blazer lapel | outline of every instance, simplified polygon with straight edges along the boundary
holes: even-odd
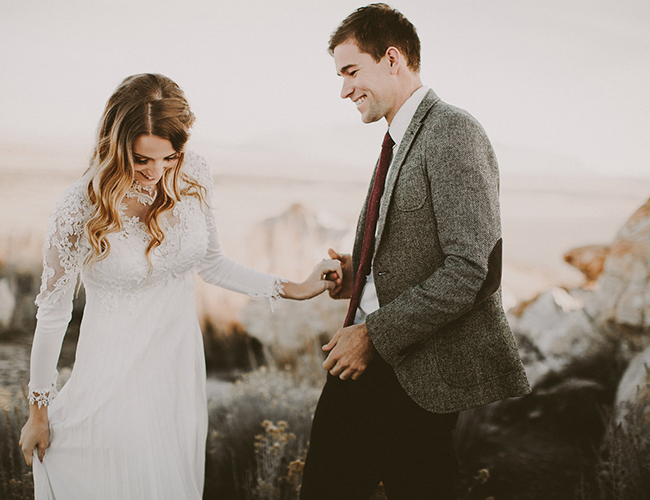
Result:
[[[399,145],[399,148],[394,158],[389,171],[384,192],[382,196],[377,226],[377,235],[375,243],[374,253],[376,253],[379,246],[385,225],[388,210],[398,175],[399,171],[416,136],[421,127],[422,121],[426,116],[431,107],[440,99],[433,90],[429,90],[418,107]]]

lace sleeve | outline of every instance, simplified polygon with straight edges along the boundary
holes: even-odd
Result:
[[[206,282],[234,291],[247,294],[252,297],[267,297],[271,299],[271,305],[273,309],[274,300],[282,298],[283,285],[287,281],[274,275],[263,273],[243,265],[226,256],[221,247],[214,214],[210,208],[213,196],[213,180],[208,166],[203,158],[193,153],[188,153],[189,173],[206,189],[206,201],[209,207],[205,209],[205,214],[209,237],[208,250],[206,255],[197,268],[199,276]]]
[[[38,308],[36,329],[32,346],[29,391],[29,403],[47,407],[56,394],[57,364],[64,335],[71,317],[74,291],[82,260],[82,233],[85,220],[84,216],[88,211],[88,202],[84,196],[81,181],[65,193],[58,203],[49,223],[44,247],[43,272],[40,292],[36,298]]]

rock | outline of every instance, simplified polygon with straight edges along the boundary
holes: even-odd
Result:
[[[6,341],[9,338],[17,338],[25,334],[32,335],[34,330],[36,309],[34,301],[40,286],[40,270],[32,269],[20,269],[13,265],[0,266],[0,333]]]
[[[577,289],[568,291],[561,288],[554,288],[541,294],[521,311],[519,318],[510,318],[511,325],[518,339],[523,362],[530,382],[533,387],[551,373],[560,373],[575,363],[599,356],[602,351],[610,348],[611,344],[607,337],[596,327],[585,312],[584,303],[592,295],[588,291]]]
[[[0,408],[6,412],[13,411],[14,405],[18,403],[27,407],[26,398],[26,392],[23,392],[23,388],[26,387],[29,381],[29,362],[31,347],[29,344],[22,342],[0,342]]]
[[[0,329],[7,329],[11,324],[16,303],[14,295],[9,284],[9,280],[5,278],[0,280]]]
[[[549,317],[540,319],[540,324],[533,328],[535,339],[532,339],[535,346],[554,344],[552,351],[556,353],[562,347],[562,340],[557,338],[566,330],[571,330],[570,337],[564,340],[572,345],[571,350],[584,350],[585,344],[593,338],[599,339],[593,348],[597,351],[603,347],[602,338],[606,337],[612,348],[612,359],[625,365],[637,354],[650,345],[650,200],[635,212],[619,231],[611,245],[592,245],[572,250],[565,255],[565,260],[585,273],[586,281],[582,295],[583,304],[580,314],[567,314],[566,323],[551,312]],[[530,306],[522,304],[510,312],[536,320],[523,312]],[[543,333],[549,321],[558,321],[556,332]],[[546,361],[542,367],[548,367],[554,363]],[[588,332],[598,331],[596,338]],[[571,359],[575,353],[566,352]],[[574,343],[585,332],[584,338]],[[584,319],[593,325],[587,327]],[[547,349],[540,347],[545,354]],[[578,291],[572,291],[573,296]]]
[[[529,396],[500,401],[461,414],[454,436],[462,463],[475,478],[467,498],[558,498],[559,491],[567,494],[561,498],[582,498],[587,490],[604,493],[614,487],[634,485],[636,470],[642,475],[648,462],[643,447],[648,441],[650,425],[650,200],[623,225],[612,245],[583,247],[567,253],[565,260],[582,271],[587,279],[586,286],[574,289],[553,288],[509,310],[508,314],[533,391]],[[606,427],[604,419],[614,400],[614,421],[623,424],[604,442]],[[489,477],[485,482],[476,481],[475,470],[489,469]],[[632,493],[629,498],[645,498],[647,483],[637,481],[643,494]],[[593,470],[600,471],[594,479],[588,479]],[[532,469],[537,469],[536,474],[527,476]]]
[[[572,249],[564,255],[565,262],[577,268],[585,275],[586,279],[585,286],[591,286],[598,278],[602,272],[605,260],[610,252],[610,247],[602,245],[591,245]]]
[[[249,239],[250,259],[256,269],[280,274],[290,279],[305,279],[317,262],[327,257],[327,247],[334,246],[338,247],[342,239],[348,231],[345,227],[324,214],[318,214],[299,204],[294,204],[278,216],[267,219],[253,227],[251,235]]]
[[[650,424],[650,347],[649,347],[633,359],[624,373],[617,390],[615,402],[615,415],[616,421],[625,425],[628,417],[631,411],[634,417],[642,419],[645,428],[648,429]]]
[[[647,338],[639,345],[644,348],[650,341],[650,302],[650,200],[635,212],[618,233],[605,260],[603,270],[596,283],[595,293],[587,305],[587,311],[600,324],[620,325],[624,327],[636,330]]]
[[[247,331],[268,346],[273,346],[294,349],[301,348],[321,336],[330,337],[342,326],[347,306],[347,301],[334,301],[325,294],[312,300],[308,304],[294,301],[283,301],[276,303],[273,313],[268,306],[261,301],[251,301],[244,308],[242,312],[242,322]]]
[[[314,265],[327,256],[327,249],[331,247],[340,249],[342,240],[348,231],[336,222],[308,210],[301,205],[295,204],[278,216],[265,220],[254,228],[248,247],[255,250],[250,260],[254,268],[268,272],[299,282],[304,280],[310,273]],[[348,301],[334,301],[326,293],[307,302],[287,300],[276,301],[273,305],[274,313],[265,301],[249,301],[241,312],[241,322],[249,333],[266,344],[293,349],[302,347],[316,337],[333,335],[343,322]]]

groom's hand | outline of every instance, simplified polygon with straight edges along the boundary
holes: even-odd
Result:
[[[374,357],[376,350],[370,339],[365,323],[339,329],[330,342],[321,348],[325,351],[329,351],[329,355],[323,363],[323,367],[334,376],[338,376],[343,380],[350,378],[357,380],[367,367],[369,363]]]
[[[352,259],[350,255],[346,254],[339,254],[331,248],[328,251],[329,257],[340,261],[341,265],[342,277],[331,275],[333,276],[328,276],[328,279],[342,278],[342,282],[334,288],[329,290],[330,297],[334,299],[343,299],[350,298],[351,296],[353,286],[352,275]]]

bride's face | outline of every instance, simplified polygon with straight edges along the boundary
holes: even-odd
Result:
[[[134,163],[135,179],[144,186],[153,186],[160,180],[165,170],[175,166],[179,158],[179,154],[174,149],[170,141],[166,139],[153,135],[143,135],[137,137],[134,141],[132,147],[132,152],[134,159]]]

